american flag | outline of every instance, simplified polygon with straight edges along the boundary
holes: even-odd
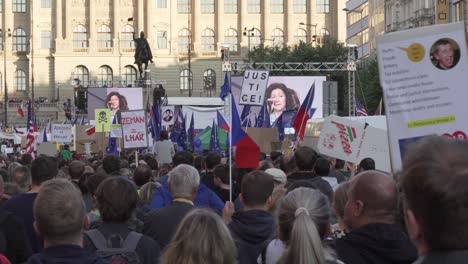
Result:
[[[358,116],[368,116],[368,114],[365,108],[360,101],[356,98],[355,99],[355,115]]]
[[[32,155],[34,159],[34,152],[36,149],[36,143],[34,127],[31,123],[30,126],[28,134],[26,138],[26,153],[28,153]]]

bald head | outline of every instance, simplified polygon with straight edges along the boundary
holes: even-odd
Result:
[[[344,219],[351,228],[361,227],[360,226],[374,222],[394,222],[397,209],[397,192],[395,182],[387,175],[381,172],[370,170],[361,173],[352,180],[350,186],[348,193],[348,202],[346,205]]]

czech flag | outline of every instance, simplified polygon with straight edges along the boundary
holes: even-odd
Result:
[[[304,137],[307,121],[312,117],[316,110],[315,108],[311,108],[314,100],[315,92],[315,83],[313,83],[306,97],[298,111],[293,121],[293,127],[298,135],[301,141],[305,138]]]
[[[229,124],[226,121],[222,115],[218,110],[217,113],[217,119],[218,127],[219,127],[227,132],[231,131],[230,130]]]
[[[23,108],[24,106],[22,101],[21,103],[17,110],[18,114],[22,117],[26,117],[25,116]]]

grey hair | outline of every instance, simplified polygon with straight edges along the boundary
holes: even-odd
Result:
[[[329,224],[330,213],[331,211],[329,202],[327,197],[319,191],[311,188],[299,188],[290,192],[282,199],[278,214],[278,219],[280,234],[280,239],[286,243],[287,247],[280,259],[277,263],[295,263],[299,264],[318,263],[325,263],[328,253],[324,249],[322,242]]]
[[[169,172],[169,177],[168,182],[170,186],[170,190],[173,196],[185,197],[189,197],[192,195],[193,191],[197,189],[200,183],[200,179],[199,172],[192,166],[184,164],[180,164]]]

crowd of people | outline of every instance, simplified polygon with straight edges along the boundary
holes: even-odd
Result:
[[[229,162],[216,153],[195,156],[187,151],[171,153],[171,162],[161,162],[152,154],[142,155],[138,161],[132,156],[112,156],[86,158],[74,156],[65,162],[56,157],[40,156],[35,159],[25,153],[17,162],[6,156],[0,156],[0,194],[2,198],[0,213],[0,263],[161,263],[165,264],[206,263],[296,263],[300,264],[321,263],[378,263],[465,263],[468,258],[468,206],[468,142],[434,136],[419,141],[410,148],[404,160],[402,170],[394,174],[377,171],[372,158],[363,159],[356,168],[344,161],[322,156],[309,147],[299,147],[291,154],[276,153],[262,154],[257,168],[238,168],[233,163],[231,183]]]

